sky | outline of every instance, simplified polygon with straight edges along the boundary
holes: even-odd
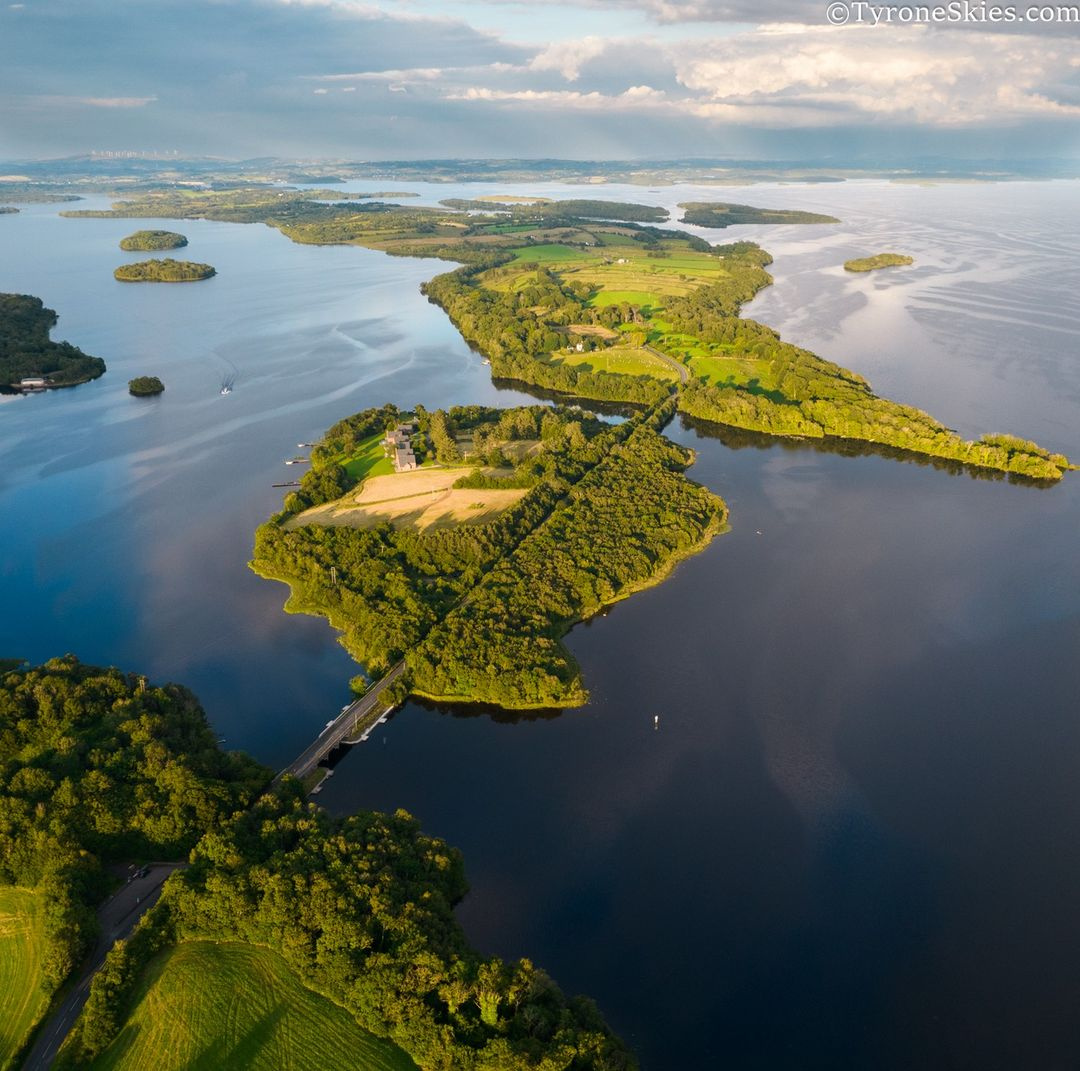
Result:
[[[1026,2],[995,16],[990,3],[941,0],[940,14],[854,0],[531,0],[177,0],[0,0],[0,160],[47,158],[96,151],[175,151],[184,156],[336,158],[350,160],[473,158],[656,159],[682,157],[872,162],[936,156],[964,159],[1080,158],[1080,2],[1029,13]]]

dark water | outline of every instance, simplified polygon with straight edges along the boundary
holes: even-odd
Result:
[[[733,529],[669,578],[570,635],[593,696],[588,707],[553,718],[495,718],[406,706],[379,735],[344,759],[319,799],[334,810],[406,807],[465,852],[472,890],[459,913],[473,941],[485,951],[533,957],[570,990],[590,992],[650,1068],[1072,1068],[1080,1065],[1080,560],[1076,554],[1080,479],[1044,491],[877,457],[714,439],[678,425],[669,433],[699,451],[692,474],[728,499]],[[107,358],[111,373],[90,388],[0,405],[3,648],[35,659],[66,649],[191,683],[228,741],[278,763],[339,706],[351,667],[323,623],[281,614],[281,589],[245,572],[251,529],[276,501],[281,458],[336,417],[383,398],[432,404],[496,396],[483,367],[414,288],[433,268],[355,250],[302,249],[261,228],[193,225],[191,253],[220,267],[214,290],[119,288],[107,277],[123,222],[79,223],[26,214],[18,250],[0,233],[0,288],[36,291],[63,312],[60,334]],[[846,219],[842,228],[741,228],[775,252],[777,284],[750,311],[792,338],[867,374],[879,389],[924,407],[967,433],[1009,429],[1080,456],[1080,268],[1074,184],[920,188],[860,184],[711,192],[722,198],[832,212]],[[848,278],[836,266],[849,256],[886,248],[917,255],[912,273]],[[163,375],[167,394],[147,404],[126,397],[124,382],[138,372]],[[642,200],[695,200],[702,191],[618,191]],[[240,370],[235,394],[216,396],[225,361]]]

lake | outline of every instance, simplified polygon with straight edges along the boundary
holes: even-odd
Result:
[[[592,696],[588,706],[556,716],[520,717],[409,705],[341,761],[318,799],[333,811],[406,808],[464,852],[472,888],[458,915],[481,951],[533,958],[571,992],[588,992],[649,1068],[1070,1068],[1080,1062],[1076,999],[1080,991],[1080,585],[1080,475],[1048,490],[952,474],[928,466],[726,434],[676,422],[667,433],[698,451],[691,474],[728,500],[732,529],[665,581],[570,634]],[[111,279],[130,220],[60,220],[57,206],[31,206],[0,221],[0,289],[36,293],[61,314],[55,334],[108,361],[108,375],[78,389],[0,402],[1,653],[39,660],[66,651],[190,685],[226,743],[281,766],[339,709],[355,668],[323,621],[283,614],[284,589],[247,571],[253,528],[280,503],[285,459],[336,419],[371,404],[522,403],[528,396],[494,389],[485,366],[417,287],[443,266],[359,249],[296,246],[266,227],[184,221],[191,257],[217,266],[214,280],[182,287],[124,286]],[[667,205],[708,198],[832,213],[842,226],[740,227],[708,234],[715,242],[753,237],[773,253],[775,282],[746,309],[793,341],[866,375],[882,395],[922,407],[967,435],[1007,430],[1080,458],[1080,246],[1075,183],[917,185],[855,182],[814,186],[605,188],[594,195]],[[887,249],[914,255],[912,269],[850,276],[842,261]],[[425,200],[492,193],[492,185],[406,184]],[[160,375],[167,389],[159,399],[131,399],[125,382],[136,374]],[[581,197],[581,186],[527,185],[499,191]]]

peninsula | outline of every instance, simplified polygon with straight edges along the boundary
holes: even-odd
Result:
[[[216,271],[211,265],[187,261],[178,261],[170,258],[141,261],[119,266],[114,272],[114,276],[118,281],[131,282],[185,282],[205,280],[215,275]]]
[[[245,1066],[342,1066],[414,1071],[419,1067],[634,1071],[637,1062],[587,999],[566,997],[551,979],[527,960],[505,961],[470,949],[452,908],[467,892],[461,853],[423,832],[405,811],[332,817],[308,803],[295,779],[267,788],[272,773],[240,752],[222,752],[194,695],[178,685],[153,685],[142,676],[88,666],[69,656],[35,667],[7,668],[0,676],[0,911],[0,961],[9,984],[0,987],[0,1060],[17,1064],[58,989],[78,971],[95,940],[99,917],[108,919],[118,903],[139,925],[98,962],[85,1003],[53,1067],[139,1070],[170,1054],[175,1066],[223,1062],[223,1052]],[[64,1039],[69,1018],[48,1019],[33,1052]],[[78,1014],[79,985],[60,1004]],[[131,879],[109,899],[117,870]]]
[[[184,247],[188,244],[188,239],[183,234],[162,230],[139,230],[127,236],[120,241],[120,249],[127,251],[156,251],[167,250]]]
[[[89,356],[69,342],[52,342],[48,335],[57,322],[57,312],[44,306],[40,298],[28,295],[0,293],[0,390],[27,390],[78,385],[100,376],[106,371],[105,362],[100,358]]]
[[[888,267],[908,266],[914,263],[914,259],[910,256],[896,253],[884,252],[869,257],[852,259],[844,262],[844,269],[850,272],[860,273]]]
[[[663,210],[653,206],[579,200],[523,205],[456,201],[437,209],[380,203],[328,204],[252,187],[196,194],[168,191],[116,203],[112,211],[68,214],[133,218],[202,218],[270,224],[298,243],[363,245],[394,255],[439,257],[462,265],[431,280],[424,289],[490,362],[495,377],[576,397],[653,406],[672,390],[672,372],[687,384],[677,392],[678,410],[703,420],[778,436],[849,439],[995,472],[1044,481],[1057,481],[1070,466],[1066,458],[1014,435],[992,434],[968,442],[925,412],[878,397],[863,377],[781,339],[775,330],[740,315],[741,306],[771,282],[769,254],[750,241],[714,245],[699,237],[647,223]],[[748,206],[703,205],[725,223],[782,221],[739,214]]]

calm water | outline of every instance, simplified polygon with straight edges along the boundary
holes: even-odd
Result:
[[[726,497],[733,530],[656,587],[571,634],[593,698],[584,710],[520,721],[406,706],[378,738],[344,758],[320,799],[333,810],[406,807],[464,851],[473,888],[459,914],[482,950],[534,958],[570,990],[590,992],[651,1068],[1071,1068],[1080,1065],[1080,711],[1080,565],[1076,552],[1080,478],[1043,491],[888,460],[713,438],[677,425],[670,434],[699,451],[693,475]],[[252,527],[280,501],[271,483],[291,478],[281,459],[336,418],[382,399],[438,405],[478,398],[513,405],[522,396],[494,391],[480,362],[415,288],[439,266],[353,249],[305,249],[262,227],[185,223],[192,257],[216,264],[219,277],[190,287],[124,287],[111,279],[126,221],[64,221],[50,205],[0,220],[0,289],[37,293],[62,314],[57,333],[106,358],[111,371],[94,385],[0,405],[3,651],[39,659],[64,650],[183,681],[199,692],[220,734],[272,764],[283,762],[338,708],[353,668],[321,621],[282,614],[283,589],[246,571]],[[841,186],[604,191],[657,204],[710,197],[831,212],[844,226],[734,229],[774,252],[776,284],[750,310],[790,338],[867,375],[881,392],[924,407],[965,433],[1009,429],[1080,457],[1080,235],[1075,220],[1076,184],[915,187],[860,182]],[[851,278],[836,267],[849,257],[890,248],[916,256],[913,270]],[[129,399],[125,380],[138,373],[162,375],[168,391],[155,401]],[[414,186],[426,199],[491,192],[491,186]],[[217,395],[227,374],[238,376],[234,394]]]

